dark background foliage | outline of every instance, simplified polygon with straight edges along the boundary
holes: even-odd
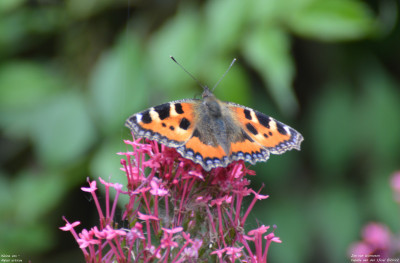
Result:
[[[94,205],[88,196],[80,191],[87,177],[124,181],[116,152],[126,150],[122,140],[130,138],[129,131],[122,125],[128,116],[143,109],[172,100],[191,98],[202,93],[200,87],[169,59],[171,54],[203,83],[214,86],[235,56],[238,61],[214,91],[220,99],[249,106],[283,121],[301,132],[305,138],[301,152],[293,151],[256,165],[257,176],[252,179],[255,188],[266,185],[262,193],[272,197],[257,204],[249,224],[277,225],[276,233],[284,242],[270,246],[269,262],[347,262],[348,245],[359,239],[362,226],[371,221],[383,222],[395,233],[399,233],[399,210],[393,199],[389,183],[390,174],[400,169],[400,53],[399,2],[395,0],[269,0],[145,1],[123,0],[35,0],[1,0],[0,9],[0,253],[15,254],[35,262],[83,262],[83,257],[70,234],[59,231],[64,214],[71,221],[80,220],[83,227],[90,227],[97,223]]]

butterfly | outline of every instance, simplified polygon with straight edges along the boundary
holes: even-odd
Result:
[[[300,150],[300,145],[304,137],[294,129],[262,113],[247,107],[230,102],[226,102],[218,100],[207,86],[203,86],[202,99],[186,99],[174,101],[156,106],[130,116],[125,123],[135,136],[155,140],[164,145],[175,148],[183,157],[201,165],[207,171],[219,167],[225,167],[236,160],[243,160],[254,164],[260,161],[268,161],[270,154],[280,154],[292,149]]]

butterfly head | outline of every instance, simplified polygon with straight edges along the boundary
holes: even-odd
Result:
[[[222,112],[220,103],[219,101],[212,92],[207,86],[204,86],[203,88],[204,90],[202,95],[203,101],[203,105],[205,105],[204,111],[203,114],[206,113],[210,116],[215,117],[213,118],[218,118],[222,116]]]
[[[204,99],[212,97],[215,97],[211,90],[207,87],[209,86],[203,86],[204,92],[203,90],[202,97]]]

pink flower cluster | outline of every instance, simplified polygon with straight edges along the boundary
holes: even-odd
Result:
[[[380,262],[398,262],[400,257],[400,237],[392,233],[386,225],[376,222],[372,222],[365,226],[362,231],[362,241],[352,244],[349,251],[350,257],[356,261],[356,258],[360,258],[360,262],[365,258],[365,262],[377,262],[378,257]],[[391,178],[391,185],[394,192],[394,197],[396,201],[400,203],[400,172],[395,172]]]
[[[87,262],[196,262],[200,261],[223,262],[267,262],[268,248],[272,242],[281,242],[268,227],[263,225],[246,233],[244,228],[246,221],[256,201],[268,198],[268,196],[260,194],[261,189],[257,192],[249,187],[250,181],[244,176],[255,175],[253,171],[247,169],[242,161],[232,163],[228,167],[213,169],[209,172],[204,171],[201,166],[181,157],[174,148],[169,148],[152,141],[141,143],[138,140],[124,142],[134,149],[120,154],[126,157],[120,161],[128,179],[127,190],[122,192],[122,185],[109,183],[99,178],[105,189],[105,214],[100,206],[96,193],[96,181],[89,181],[89,186],[81,189],[92,194],[100,218],[99,225],[88,230],[84,229],[77,235],[75,228],[80,222],[69,223],[64,217],[66,225],[60,229],[72,233],[83,253]],[[121,220],[115,217],[116,207],[121,194],[130,196]],[[109,188],[114,188],[116,192],[112,206],[110,206]],[[242,200],[252,195],[250,204],[245,207]],[[118,222],[123,222],[126,228],[120,228]]]
[[[392,240],[391,234],[387,227],[379,223],[373,223],[366,225],[362,231],[362,236],[363,240],[359,242],[353,244],[350,249],[350,252],[353,257],[367,258],[369,257],[373,259],[376,257],[383,259],[390,257],[391,248]]]

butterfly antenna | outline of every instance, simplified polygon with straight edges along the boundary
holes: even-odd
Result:
[[[234,58],[231,63],[227,70],[226,71],[222,76],[217,82],[214,86],[211,91],[213,92],[214,90],[219,84],[223,78],[224,78],[231,68],[236,61],[238,59]]]
[[[196,78],[188,71],[178,62],[177,61],[173,56],[170,56],[171,59],[189,75],[192,79],[196,81],[196,83],[204,89],[205,89],[205,86]]]

